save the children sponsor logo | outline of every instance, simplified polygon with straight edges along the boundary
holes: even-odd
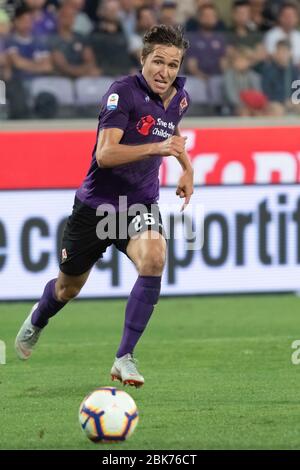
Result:
[[[174,133],[175,125],[172,121],[170,122],[165,121],[159,118],[155,120],[153,116],[149,115],[142,117],[139,121],[136,126],[137,131],[142,135],[147,136],[151,133],[153,135],[161,137],[165,139],[171,137]]]
[[[152,131],[152,135],[156,135],[157,136],[162,137],[165,139],[170,138],[174,133],[175,128],[175,124],[171,121],[171,122],[164,121],[160,118],[158,118],[156,122],[156,125]]]
[[[138,121],[138,122],[136,126],[137,131],[142,135],[147,136],[150,134],[152,128],[155,124],[156,122],[152,115],[148,115],[143,117]]]

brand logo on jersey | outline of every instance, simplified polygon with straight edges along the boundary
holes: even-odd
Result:
[[[156,122],[154,118],[150,115],[149,115],[142,117],[137,124],[136,127],[137,130],[141,135],[148,136],[152,128],[155,124]]]
[[[150,101],[150,98],[147,94],[145,97],[145,101],[148,102]]]
[[[119,99],[119,95],[115,93],[111,94],[110,94],[107,101],[107,109],[110,110],[115,110],[117,108]]]
[[[67,251],[64,247],[62,250],[62,259],[63,261],[67,259]]]
[[[185,96],[180,102],[179,109],[179,114],[181,115],[184,110],[188,105],[188,102]]]

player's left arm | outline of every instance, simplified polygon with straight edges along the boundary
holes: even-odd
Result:
[[[186,151],[182,153],[177,157],[176,157],[180,164],[183,170],[183,172],[178,182],[176,193],[180,198],[185,198],[185,201],[181,209],[182,212],[188,204],[190,200],[193,193],[194,183],[194,171],[191,163]],[[176,126],[175,131],[175,135],[181,136],[178,126]]]

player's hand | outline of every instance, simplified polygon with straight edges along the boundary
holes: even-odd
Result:
[[[185,201],[181,208],[180,212],[182,212],[189,203],[190,200],[193,193],[194,184],[193,179],[193,172],[192,170],[188,170],[183,173],[178,182],[176,193],[180,198],[185,198]]]
[[[157,144],[158,148],[158,151],[159,155],[164,156],[169,156],[171,155],[177,157],[182,153],[184,152],[186,143],[187,137],[175,136],[173,136]]]

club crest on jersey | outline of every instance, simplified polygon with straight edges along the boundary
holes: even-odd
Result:
[[[110,110],[115,110],[117,108],[119,99],[119,95],[115,93],[111,94],[110,94],[107,101],[107,109]]]
[[[188,102],[185,96],[180,102],[179,107],[179,115],[181,115],[184,110],[188,105]]]
[[[145,97],[145,101],[148,102],[150,101],[150,98],[147,94]]]
[[[136,126],[137,131],[142,135],[144,136],[148,136],[152,128],[155,124],[156,122],[154,118],[150,115],[148,115],[143,117],[139,120],[139,121]]]

